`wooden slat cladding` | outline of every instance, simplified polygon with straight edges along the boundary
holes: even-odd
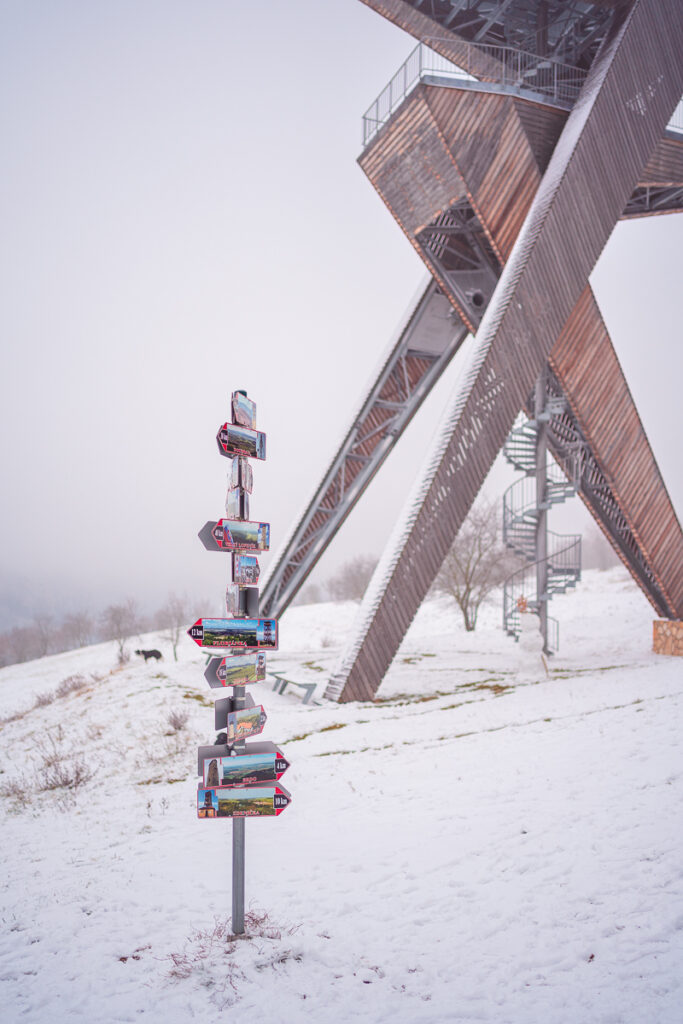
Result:
[[[453,402],[434,457],[423,478],[395,546],[385,554],[363,605],[361,626],[343,663],[328,687],[328,694],[343,700],[372,698],[511,426],[585,288],[588,277],[665,126],[671,110],[683,91],[683,72],[678,57],[683,48],[683,7],[675,0],[637,0],[604,45],[589,74],[579,102],[570,114],[478,334],[472,372]]]
[[[523,127],[540,171],[544,173],[568,115],[566,111],[551,107],[525,99],[514,99],[514,105]]]
[[[438,214],[465,195],[464,183],[458,174],[450,154],[444,145],[425,98],[425,87],[419,84],[359,159],[360,165],[404,231],[413,242],[415,233],[434,219]],[[448,90],[455,104],[458,100],[458,92]]]
[[[639,185],[660,185],[683,186],[683,134],[675,139],[667,135],[659,140],[639,179]]]
[[[553,147],[567,114],[524,100],[516,100],[507,96],[425,85],[415,102],[428,105],[438,132],[430,137],[431,145],[448,148],[452,163],[451,173],[458,186],[463,182],[469,199],[498,254],[506,261],[527,214],[541,179],[541,171],[527,127],[532,122],[537,139],[542,124],[547,124]],[[607,383],[601,376],[600,359],[604,348],[608,361],[615,355],[601,320],[595,350],[587,343],[591,333],[587,334],[582,357],[589,360],[594,376],[594,393],[598,398],[604,420],[614,426],[623,417],[625,425],[640,422],[618,363],[613,364],[614,387],[599,387],[600,382]],[[643,523],[640,518],[634,519],[633,492],[623,488],[622,469],[613,462],[606,466],[603,461],[611,456],[610,447],[604,444],[594,455],[613,487],[614,495],[637,538],[641,538]],[[595,412],[591,404],[592,391],[586,386],[574,396],[572,403],[576,419],[586,436],[594,437]],[[660,478],[654,458],[641,428],[639,455],[647,464],[643,471],[648,479]],[[675,522],[675,515],[664,489],[660,498],[669,511],[659,510],[662,521]],[[396,194],[389,176],[384,197],[390,208]],[[400,149],[394,135],[391,141],[392,152]],[[661,583],[660,570],[652,566],[653,575]],[[591,309],[598,309],[588,288]],[[412,222],[402,223],[403,230],[410,232]],[[635,580],[642,586],[642,581],[632,565]],[[657,614],[666,614],[666,609],[656,606]],[[581,322],[581,310],[575,310],[577,322]],[[533,111],[525,119],[519,111]],[[448,281],[441,281],[442,286],[448,293]],[[451,301],[458,307],[457,298],[451,293]],[[617,396],[624,407],[616,408]],[[605,347],[600,344],[603,333],[606,339]],[[382,160],[375,154],[376,167]],[[564,380],[560,364],[558,376]],[[650,556],[644,548],[646,562]]]
[[[608,482],[654,576],[671,609],[683,613],[683,535],[664,483],[652,453],[627,384],[591,289],[587,286],[549,356],[549,363],[561,384],[575,416]]]
[[[449,90],[432,86],[425,88],[426,99],[440,133],[458,171],[465,182],[471,203],[485,227],[499,258],[504,262],[509,255],[540,181],[538,166],[521,122],[513,99],[509,96],[472,90]],[[450,92],[458,95],[456,102]]]

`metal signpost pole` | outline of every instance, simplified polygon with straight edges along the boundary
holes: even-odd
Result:
[[[231,460],[225,519],[205,523],[198,535],[206,550],[228,552],[233,570],[226,594],[226,618],[199,618],[187,633],[200,648],[224,655],[210,658],[204,675],[212,690],[231,687],[231,697],[217,700],[214,712],[215,729],[221,730],[214,744],[199,746],[197,768],[199,778],[197,810],[198,819],[232,819],[232,931],[236,936],[245,932],[245,817],[277,817],[291,802],[291,795],[278,781],[290,765],[279,748],[271,742],[246,743],[247,737],[261,734],[267,718],[263,706],[257,706],[244,687],[266,679],[266,650],[278,650],[278,624],[276,619],[260,619],[258,583],[260,572],[257,554],[270,548],[270,524],[250,521],[249,510],[253,479],[249,458],[266,459],[266,435],[256,430],[256,406],[243,391],[235,391],[231,398],[232,421],[224,423],[216,436],[220,453]]]
[[[245,875],[245,817],[233,817],[232,822],[232,933],[239,935],[244,933]],[[246,689],[243,685],[233,687],[232,710],[237,711],[246,708]],[[246,741],[242,740],[237,742],[233,748],[235,755],[245,754],[247,747]]]

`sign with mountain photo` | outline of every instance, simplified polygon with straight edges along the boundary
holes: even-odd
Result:
[[[291,794],[281,785],[235,788],[209,788],[201,786],[198,788],[197,809],[198,818],[270,817],[279,815],[291,802]]]

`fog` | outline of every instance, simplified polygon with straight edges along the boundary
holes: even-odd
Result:
[[[423,266],[354,161],[360,150],[360,117],[413,47],[413,40],[355,0],[238,3],[118,0],[112,4],[23,2],[0,4],[3,162],[2,217],[2,461],[0,630],[41,612],[62,613],[134,596],[143,608],[159,607],[171,590],[219,600],[227,577],[227,559],[205,551],[195,535],[205,521],[224,514],[226,462],[214,440],[234,388],[245,388],[257,403],[259,426],[268,435],[268,461],[255,464],[251,517],[271,522],[274,550],[317,481],[378,360],[424,274]],[[678,216],[619,224],[593,275],[593,285],[679,516],[683,498],[676,427],[682,366],[678,303],[683,224]],[[378,554],[425,455],[459,368],[451,368],[321,563],[320,575],[354,554]],[[502,487],[505,473],[495,470],[488,487]],[[577,529],[588,519],[575,505]]]

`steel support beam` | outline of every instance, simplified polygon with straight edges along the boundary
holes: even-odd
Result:
[[[371,699],[445,556],[517,414],[581,296],[586,281],[619,216],[624,209],[683,89],[679,54],[683,46],[683,9],[673,0],[635,0],[596,59],[577,104],[569,116],[477,336],[477,351],[471,372],[450,408],[436,453],[407,510],[397,544],[384,555],[364,600],[361,626],[326,692],[334,700]]]
[[[261,592],[262,614],[266,617],[279,617],[291,601],[433,387],[468,334],[468,330],[434,281],[430,281],[395,339],[321,482],[270,567]]]

